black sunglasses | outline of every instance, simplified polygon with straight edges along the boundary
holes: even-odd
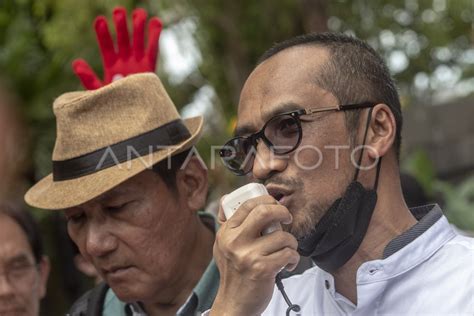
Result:
[[[239,136],[231,139],[220,149],[219,154],[225,166],[236,175],[244,175],[248,173],[252,170],[256,152],[257,141],[261,139],[272,152],[278,155],[282,155],[290,153],[298,148],[302,139],[302,132],[300,116],[306,115],[310,115],[321,112],[336,111],[343,111],[373,107],[376,103],[363,102],[363,103],[351,104],[317,108],[303,109],[278,114],[267,121],[260,131],[247,136]]]

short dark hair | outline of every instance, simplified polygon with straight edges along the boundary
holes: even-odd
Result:
[[[313,45],[325,48],[330,52],[329,62],[322,66],[315,79],[317,85],[333,94],[341,104],[365,102],[383,103],[389,106],[395,118],[396,124],[396,134],[394,144],[395,151],[398,159],[400,153],[402,120],[401,107],[398,92],[394,81],[385,63],[378,53],[366,43],[356,38],[340,33],[314,33],[298,36],[276,44],[262,55],[258,63],[259,64],[285,49],[296,46]],[[355,143],[355,132],[358,125],[361,110],[345,111],[346,119],[346,124],[351,136],[351,143]]]
[[[3,214],[10,218],[19,225],[27,237],[28,241],[33,253],[36,263],[40,263],[43,256],[43,245],[39,227],[33,217],[25,208],[13,203],[8,202],[4,202],[0,204],[0,215]]]
[[[192,148],[186,150],[171,157],[163,160],[153,166],[153,171],[157,173],[167,186],[170,189],[175,193],[177,192],[176,179],[176,175],[177,171],[181,168],[188,157]]]

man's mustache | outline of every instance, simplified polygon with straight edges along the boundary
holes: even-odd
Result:
[[[303,181],[299,179],[291,178],[284,178],[283,176],[279,175],[274,175],[264,180],[263,183],[266,186],[270,184],[277,184],[282,185],[289,188],[297,190],[298,189],[303,187]]]

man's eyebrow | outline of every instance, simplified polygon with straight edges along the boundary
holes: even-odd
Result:
[[[256,130],[250,125],[244,125],[236,127],[235,132],[234,130],[234,135],[235,137],[248,135],[253,133]]]
[[[262,118],[265,122],[266,122],[273,117],[279,114],[280,114],[297,110],[304,109],[304,107],[294,102],[284,102],[286,103],[281,103],[272,108],[270,111],[266,112],[263,113]]]
[[[262,116],[263,121],[266,122],[273,117],[279,114],[293,111],[303,109],[304,107],[294,102],[284,102],[286,103],[281,103],[272,108],[270,111],[264,113]],[[241,125],[236,128],[234,132],[234,136],[242,136],[251,134],[257,131],[252,125]]]
[[[131,192],[129,188],[125,189],[120,187],[116,187],[111,190],[105,193],[98,197],[97,198],[97,202],[102,203],[106,203],[108,202],[117,200],[117,199],[127,195]]]
[[[106,192],[98,197],[96,199],[97,202],[102,203],[107,202],[109,200],[114,198],[118,195],[115,188],[110,191]]]
[[[8,264],[18,264],[29,263],[30,261],[28,255],[24,253],[19,253],[21,254],[18,254],[8,260]]]

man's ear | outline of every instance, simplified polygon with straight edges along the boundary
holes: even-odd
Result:
[[[177,182],[176,180],[177,189],[183,202],[192,210],[195,211],[201,210],[205,205],[208,191],[208,175],[206,166],[200,157],[194,155],[186,160],[183,165],[178,171],[176,176]]]
[[[39,285],[38,283],[39,289],[39,295],[40,299],[44,298],[46,294],[47,289],[47,285],[50,271],[50,262],[48,257],[47,256],[43,256],[40,262],[38,267],[39,271]]]
[[[372,110],[371,120],[367,137],[366,144],[371,147],[367,152],[370,160],[374,160],[385,155],[391,148],[395,140],[396,130],[396,123],[395,118],[390,108],[385,104],[379,103]]]

